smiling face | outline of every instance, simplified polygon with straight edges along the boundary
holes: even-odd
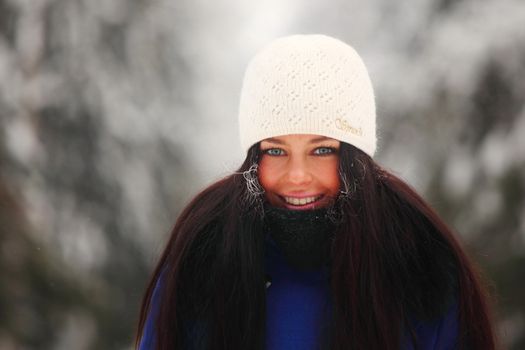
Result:
[[[340,188],[340,183],[338,171],[340,141],[323,136],[304,134],[296,134],[269,138],[261,141],[260,146],[261,155],[258,169],[259,181],[265,191],[265,196],[269,203],[277,207],[299,210],[307,210],[326,206],[337,196]]]

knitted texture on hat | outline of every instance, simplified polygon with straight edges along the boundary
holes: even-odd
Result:
[[[353,48],[337,39],[323,35],[312,35],[293,35],[274,40],[253,57],[245,72],[239,107],[239,121],[241,145],[246,152],[254,143],[270,137],[293,134],[315,134],[330,137],[353,145],[371,156],[376,152],[376,115],[373,88],[366,68],[361,58]]]

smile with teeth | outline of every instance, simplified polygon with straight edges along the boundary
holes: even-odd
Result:
[[[295,197],[283,197],[285,201],[289,204],[295,205],[297,206],[301,205],[305,205],[316,201],[320,199],[323,196],[318,196],[316,197],[294,198]]]

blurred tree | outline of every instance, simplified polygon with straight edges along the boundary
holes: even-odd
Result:
[[[89,313],[92,305],[88,297],[72,277],[68,268],[50,254],[35,240],[33,235],[38,233],[38,228],[31,227],[27,220],[20,196],[20,190],[4,177],[5,169],[17,169],[6,153],[2,142],[0,144],[0,207],[0,349],[16,349],[20,348],[35,349],[51,348],[57,340],[61,328],[70,313],[82,309]],[[5,141],[2,133],[0,134],[0,141]]]
[[[477,81],[469,95],[461,94],[437,85],[436,90],[441,90],[421,114],[438,121],[425,131],[428,140],[447,135],[448,144],[444,146],[447,152],[440,152],[436,160],[430,163],[430,180],[424,190],[427,197],[464,238],[468,249],[484,271],[499,308],[498,317],[502,324],[502,337],[510,349],[525,349],[525,251],[523,215],[525,211],[525,152],[517,147],[525,129],[525,106],[523,78],[525,74],[525,44],[518,48],[518,57],[499,52],[496,57],[486,57],[486,63],[481,66]],[[463,182],[462,177],[471,178],[464,189],[458,190],[458,182]],[[466,109],[457,109],[459,97],[459,105],[470,106]],[[454,124],[453,120],[460,121],[461,125]],[[456,131],[446,124],[452,123]],[[424,153],[429,158],[431,150]],[[514,51],[516,47],[509,47],[509,51]]]
[[[0,241],[2,252],[0,259],[0,349],[119,349],[128,347],[132,342],[142,294],[158,249],[193,181],[198,179],[176,145],[179,131],[172,120],[164,129],[158,116],[178,113],[177,106],[186,107],[191,89],[185,69],[178,69],[186,60],[171,61],[173,45],[146,14],[151,10],[146,0],[102,5],[81,1],[48,0],[35,3],[0,0],[0,76],[7,77],[1,81],[0,106],[0,153],[3,157],[0,172]]]

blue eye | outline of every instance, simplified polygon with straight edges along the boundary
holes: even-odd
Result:
[[[326,155],[330,154],[335,153],[335,148],[331,147],[318,147],[314,152],[315,154],[320,155]]]
[[[277,148],[269,148],[271,149],[263,150],[264,155],[265,154],[267,154],[271,156],[279,156],[283,154],[285,152],[281,149]]]

